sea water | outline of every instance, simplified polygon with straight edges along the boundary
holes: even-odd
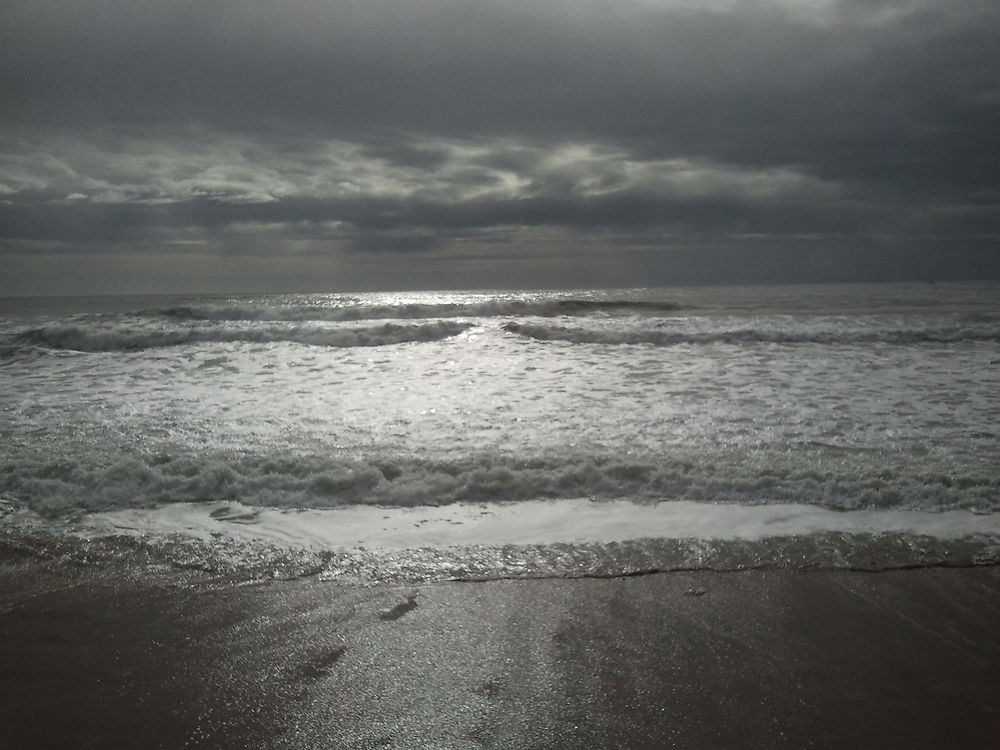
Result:
[[[311,571],[330,577],[473,577],[622,574],[676,567],[819,566],[869,567],[995,562],[1000,542],[1000,285],[984,283],[532,291],[18,299],[0,300],[0,522],[9,539],[38,535],[110,550],[155,550],[159,560],[231,570]]]

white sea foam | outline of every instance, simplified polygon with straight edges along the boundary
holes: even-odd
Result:
[[[260,541],[281,546],[328,550],[359,548],[391,551],[422,548],[617,542],[649,538],[760,541],[765,539],[829,533],[875,535],[898,533],[933,537],[942,540],[956,540],[971,536],[1000,538],[1000,513],[984,515],[963,511],[932,513],[904,510],[862,510],[842,513],[801,503],[750,507],[686,502],[639,504],[627,501],[594,502],[585,498],[512,504],[456,504],[443,507],[394,508],[355,506],[334,510],[308,510],[288,511],[249,507],[239,503],[201,504],[173,504],[154,509],[124,510],[87,515],[76,529],[85,536],[132,535],[183,535],[207,541],[221,535],[236,539]]]
[[[77,510],[101,511],[121,507],[144,507],[165,502],[241,501],[253,505],[290,508],[334,508],[348,505],[437,506],[473,501],[510,503],[583,496],[602,499],[626,498],[651,502],[679,500],[751,505],[797,502],[844,510],[860,508],[920,508],[936,511],[955,508],[1000,511],[1000,479],[986,467],[963,475],[926,466],[899,466],[890,476],[884,459],[818,446],[796,454],[770,458],[764,466],[754,453],[699,455],[693,450],[676,448],[674,455],[640,456],[611,460],[590,454],[567,454],[531,459],[498,455],[454,455],[447,459],[423,460],[407,457],[349,461],[335,456],[276,455],[233,457],[205,455],[122,456],[108,465],[94,465],[84,459],[23,461],[9,467],[0,488],[49,516]]]

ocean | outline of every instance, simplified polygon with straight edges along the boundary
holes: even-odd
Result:
[[[364,581],[614,576],[675,569],[818,568],[882,569],[898,567],[996,564],[1000,555],[1000,284],[930,284],[324,294],[171,297],[7,298],[0,302],[0,536],[34,554],[60,554],[84,561],[129,558],[150,564],[200,568],[239,578],[302,576]]]

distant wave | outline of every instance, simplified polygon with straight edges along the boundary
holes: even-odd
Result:
[[[466,323],[442,321],[417,325],[384,324],[379,326],[324,328],[303,326],[289,327],[255,327],[181,328],[148,330],[111,327],[103,328],[91,328],[78,326],[50,326],[24,331],[15,337],[19,344],[52,349],[97,352],[129,351],[207,342],[220,343],[238,342],[253,343],[287,342],[326,347],[358,347],[441,340],[459,334],[471,326]]]
[[[753,343],[798,344],[862,344],[881,343],[894,344],[953,343],[963,341],[1000,341],[1000,331],[995,328],[956,328],[948,329],[813,331],[746,329],[700,332],[669,330],[614,330],[508,322],[501,327],[507,332],[542,341],[560,341],[585,344],[634,345],[643,344],[661,346],[724,343],[732,344]]]
[[[530,316],[542,317],[603,315],[626,315],[637,314],[652,315],[675,312],[681,308],[678,304],[666,302],[616,300],[554,299],[536,300],[499,299],[470,303],[413,303],[393,305],[377,305],[357,304],[339,307],[312,305],[281,306],[255,304],[233,305],[180,306],[157,311],[158,315],[180,320],[243,321],[343,321],[477,317]]]

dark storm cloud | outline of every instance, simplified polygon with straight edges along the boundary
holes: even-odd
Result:
[[[389,138],[385,137],[363,145],[362,153],[370,158],[383,160],[397,166],[434,170],[445,165],[450,157],[447,149],[417,144],[402,137]]]
[[[160,3],[8,0],[0,11],[0,250],[22,252],[26,242],[92,249],[99,244],[197,239],[211,245],[248,226],[322,247],[356,251],[427,252],[455,240],[456,232],[551,228],[702,235],[941,236],[958,248],[964,237],[1000,236],[1000,44],[1000,14],[992,0],[925,0],[878,2],[809,0],[604,2],[593,0],[487,3],[446,0],[327,2],[240,0]]]
[[[217,230],[235,225],[312,224],[335,223],[341,226],[331,236],[343,236],[349,232],[372,232],[371,241],[357,241],[356,247],[387,249],[421,249],[434,247],[433,234],[485,227],[531,227],[558,226],[581,230],[600,228],[666,228],[704,232],[751,231],[781,233],[819,232],[834,233],[876,228],[879,214],[875,208],[862,205],[833,211],[807,203],[754,204],[723,197],[657,197],[634,190],[595,196],[540,197],[528,199],[479,199],[456,202],[428,201],[415,198],[358,198],[336,199],[291,198],[267,203],[230,203],[205,198],[164,204],[64,202],[42,204],[0,205],[0,239],[52,240],[90,242],[127,240],[146,230],[194,228]],[[412,235],[390,234],[416,229],[423,231]]]
[[[657,156],[695,154],[737,164],[800,164],[819,174],[880,179],[910,176],[979,184],[995,179],[996,155],[985,164],[974,156],[991,147],[998,125],[1000,14],[987,6],[943,2],[882,23],[812,19],[767,5],[743,4],[727,13],[581,2],[478,4],[449,1],[402,3],[241,2],[235,3],[104,3],[96,14],[91,2],[7,3],[3,35],[5,113],[14,120],[64,123],[68,118],[148,125],[193,120],[228,128],[294,127],[331,135],[361,137],[378,131],[407,131],[462,136],[486,134],[636,141]]]

